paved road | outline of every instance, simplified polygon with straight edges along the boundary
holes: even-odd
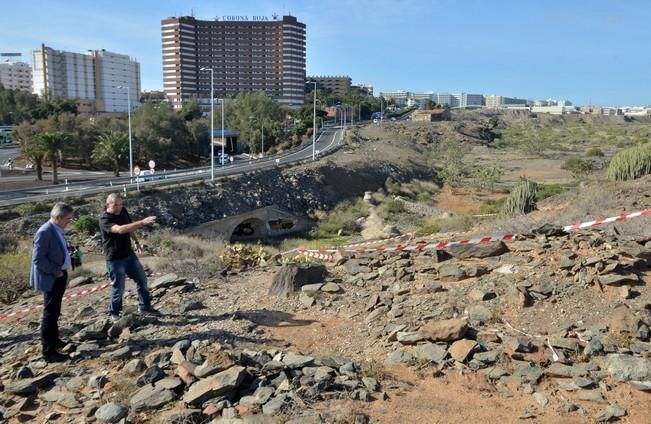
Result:
[[[141,181],[127,177],[106,179],[102,178],[65,185],[50,186],[10,192],[0,192],[0,206],[7,206],[36,201],[52,200],[71,195],[87,195],[117,190],[126,191],[137,190],[141,186],[159,186],[204,179],[210,180],[211,174],[211,167],[200,167],[176,171],[155,174],[156,179],[152,181]],[[249,161],[241,161],[221,166],[215,162],[214,174],[215,178],[289,165],[290,164],[312,159],[313,151],[312,144],[307,144],[294,151]],[[337,148],[343,137],[343,131],[337,128],[327,128],[322,130],[317,139],[314,150],[322,155],[326,154]]]
[[[0,166],[4,166],[8,159],[13,159],[19,156],[19,148],[16,146],[9,147],[5,147],[3,144],[0,148]]]

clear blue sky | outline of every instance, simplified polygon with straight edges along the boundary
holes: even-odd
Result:
[[[141,63],[142,87],[146,90],[162,90],[162,72],[160,20],[169,16],[193,15],[199,19],[211,19],[217,16],[291,14],[307,25],[307,75],[350,75],[355,83],[371,83],[377,95],[380,90],[468,92],[540,99],[569,99],[576,104],[641,105],[651,104],[651,87],[649,83],[651,27],[651,2],[644,0],[364,0],[312,1],[279,0],[275,2],[258,0],[115,0],[111,1],[79,0],[4,0],[0,14],[0,51],[22,52],[24,61],[30,61],[29,51],[43,43],[53,48],[79,52],[101,48],[130,55]]]

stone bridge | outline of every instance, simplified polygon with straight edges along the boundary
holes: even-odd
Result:
[[[200,235],[204,237],[222,239],[230,242],[262,239],[271,237],[282,236],[293,232],[304,231],[311,227],[308,218],[298,217],[273,205],[244,213],[218,220],[205,223],[187,230],[187,233]]]

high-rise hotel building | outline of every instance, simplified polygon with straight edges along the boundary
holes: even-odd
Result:
[[[162,40],[164,92],[175,109],[182,107],[184,101],[193,96],[203,99],[210,99],[211,76],[209,71],[201,71],[201,67],[214,70],[214,97],[221,98],[242,92],[264,91],[279,103],[297,107],[304,103],[305,84],[306,26],[290,15],[270,20],[262,16],[225,16],[220,19],[206,21],[187,16],[162,19]]]
[[[32,51],[33,93],[54,98],[75,99],[80,101],[92,111],[101,112],[128,112],[130,100],[132,111],[138,103],[141,89],[140,82],[140,67],[139,63],[127,55],[114,53],[103,50],[90,50],[85,54],[58,50],[42,45],[41,48]],[[123,87],[129,87],[128,91]]]

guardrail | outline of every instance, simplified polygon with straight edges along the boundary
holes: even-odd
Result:
[[[128,192],[135,192],[143,188],[147,188],[178,185],[198,181],[210,179],[210,167],[203,167],[190,170],[169,171],[145,177],[150,181],[137,182],[135,177],[121,177],[117,179],[100,179],[92,180],[91,184],[105,183],[108,185],[97,187],[88,187],[89,182],[74,183],[63,186],[49,186],[29,189],[32,190],[45,190],[64,187],[64,189],[55,193],[37,194],[0,200],[0,209],[33,202],[39,202],[57,199],[82,198],[102,193],[119,191],[128,196]],[[311,149],[311,144],[301,145],[277,155],[270,156],[242,164],[238,167],[226,166],[215,167],[215,178],[232,178],[243,175],[252,174],[312,162],[312,157],[287,160],[287,157],[305,150]],[[344,138],[343,129],[334,130],[333,138],[339,138],[339,142],[333,144],[329,149],[321,151],[319,156],[325,156],[335,152],[341,147]],[[4,192],[5,195],[13,193],[24,193],[25,190],[10,192]],[[283,162],[276,163],[277,159]]]

